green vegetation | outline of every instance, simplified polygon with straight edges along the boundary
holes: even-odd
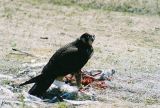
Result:
[[[158,100],[153,98],[147,98],[145,101],[146,106],[147,105],[150,105],[158,103]]]
[[[160,0],[129,0],[27,0],[30,2],[34,4],[47,2],[56,5],[72,6],[76,6],[80,7],[85,10],[92,9],[100,9],[109,11],[113,11],[126,12],[140,14],[156,14],[160,15]]]
[[[61,101],[58,105],[58,108],[68,108],[68,105],[66,103],[62,102]]]
[[[16,47],[17,46],[16,42],[13,41],[9,44],[11,44],[11,47]]]
[[[19,98],[20,98],[20,102],[22,103],[21,106],[21,108],[25,108],[25,103],[24,98],[25,98],[22,93]]]
[[[76,0],[49,0],[49,2],[55,4],[60,5],[64,5],[69,6],[77,4]]]
[[[10,19],[12,18],[13,10],[12,9],[8,7],[4,7],[4,13],[3,17],[7,17],[5,18]]]
[[[5,85],[11,84],[9,83],[12,82],[6,79],[4,80],[2,80],[2,84]]]

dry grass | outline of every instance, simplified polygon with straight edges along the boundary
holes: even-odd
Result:
[[[132,13],[145,14],[156,14],[160,15],[160,1],[158,0],[151,0],[153,1],[149,0],[66,0],[68,1],[64,0],[48,0],[44,2],[54,3],[52,4],[57,5],[74,6],[78,6],[84,9],[99,9],[113,11],[128,12]],[[28,1],[32,1],[33,4],[39,3],[43,3],[44,1],[45,0],[30,0]]]

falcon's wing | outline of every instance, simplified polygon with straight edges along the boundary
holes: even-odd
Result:
[[[74,47],[67,47],[69,48],[65,48],[57,51],[50,60],[53,61],[51,62],[57,65],[62,67],[66,67],[70,68],[71,67],[75,65],[73,64],[76,64],[79,59],[79,57],[78,48]]]
[[[60,53],[55,59],[56,61],[55,62],[61,65],[66,66],[64,65],[68,66],[72,65],[72,66],[78,61],[79,57],[78,48],[74,47],[69,47],[71,48],[68,48]]]

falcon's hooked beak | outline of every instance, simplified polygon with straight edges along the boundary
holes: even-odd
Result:
[[[91,35],[87,33],[84,33],[80,38],[80,39],[82,42],[91,46],[93,42],[95,39],[95,35]]]
[[[92,44],[95,39],[95,35],[93,35],[89,38],[88,43],[89,45],[93,45]]]

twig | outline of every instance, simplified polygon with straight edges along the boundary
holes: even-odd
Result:
[[[48,37],[40,37],[40,39],[48,39]]]
[[[24,51],[19,50],[15,48],[12,48],[13,51],[16,51],[24,54],[28,56],[36,57],[37,58],[35,55],[28,53]]]

